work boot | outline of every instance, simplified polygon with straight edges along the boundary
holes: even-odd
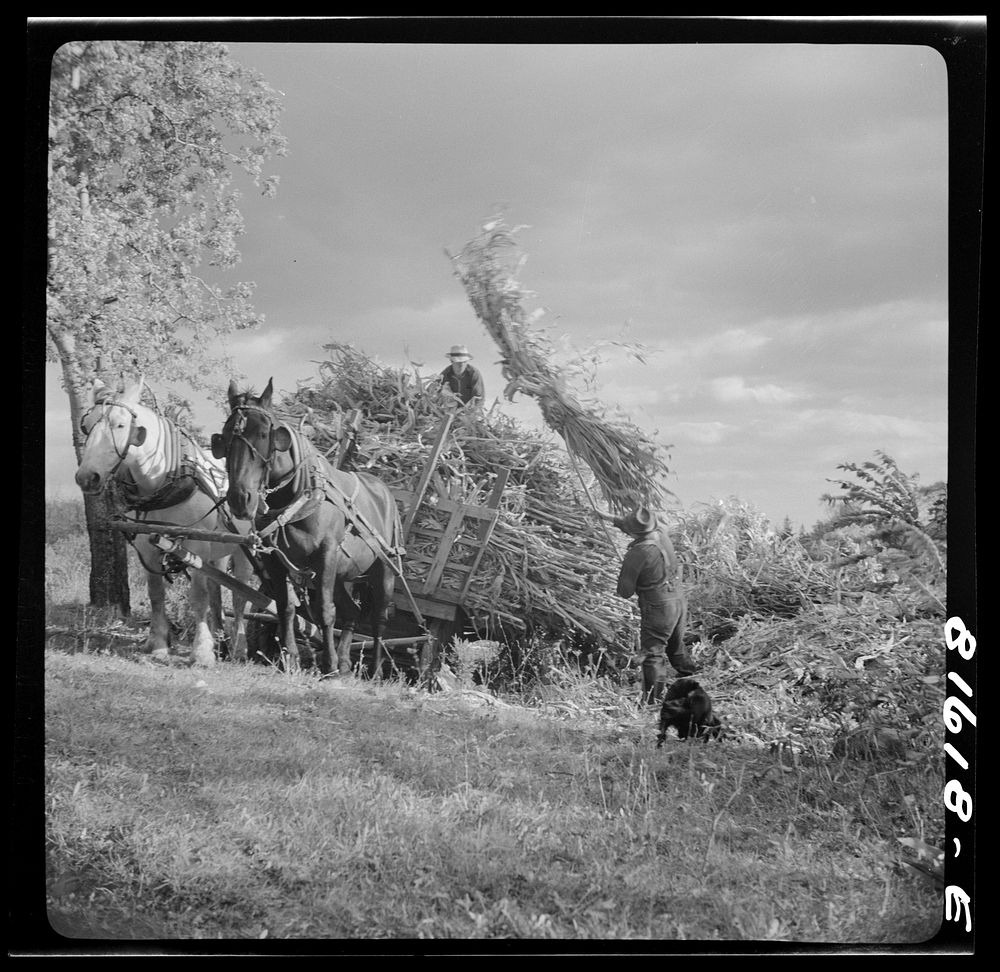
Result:
[[[677,673],[679,677],[691,677],[698,673],[701,669],[689,656],[683,656],[675,657],[670,659],[671,664]]]
[[[644,663],[642,667],[642,678],[641,705],[657,706],[661,703],[666,684],[666,679],[662,671],[662,665],[654,663]]]

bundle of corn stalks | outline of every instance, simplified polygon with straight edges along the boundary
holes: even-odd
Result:
[[[670,492],[664,485],[667,468],[665,448],[648,437],[624,415],[593,400],[581,400],[568,385],[565,373],[553,363],[553,346],[541,322],[543,311],[527,312],[523,302],[534,295],[519,285],[515,275],[523,264],[514,236],[521,227],[510,227],[499,217],[485,224],[480,235],[465,245],[458,255],[447,254],[476,314],[501,351],[503,373],[508,382],[505,393],[510,400],[518,390],[536,399],[546,423],[562,437],[570,454],[588,465],[610,508],[621,513],[642,504],[659,509]]]
[[[390,487],[411,490],[429,458],[437,432],[447,415],[453,422],[431,482],[430,501],[421,506],[417,522],[425,534],[443,531],[446,516],[435,511],[434,495],[469,504],[483,504],[502,469],[509,471],[496,525],[463,603],[469,616],[486,621],[482,634],[505,639],[530,631],[551,633],[579,643],[597,643],[613,651],[632,650],[633,609],[614,593],[623,540],[612,536],[588,510],[580,483],[565,454],[549,434],[528,429],[496,407],[489,410],[455,409],[453,398],[440,391],[438,375],[422,376],[414,365],[409,370],[386,367],[349,345],[333,343],[324,346],[328,359],[318,363],[318,376],[285,397],[281,407],[331,460],[342,451],[341,429],[354,413],[357,433],[344,467],[369,471]],[[422,550],[417,540],[408,543],[405,571],[409,579],[422,580],[437,550]],[[448,555],[450,568],[472,561],[475,523],[467,522]],[[445,571],[441,584],[458,590],[465,580],[461,570]]]

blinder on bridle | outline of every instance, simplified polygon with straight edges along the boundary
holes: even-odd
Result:
[[[102,401],[94,403],[80,418],[80,431],[85,437],[89,437],[90,433],[97,424],[97,422],[88,430],[86,426],[87,420],[95,408],[107,409],[111,407],[120,407],[126,409],[131,415],[129,431],[126,441],[125,452],[119,454],[123,458],[129,447],[140,446],[146,441],[147,429],[143,426],[137,425],[138,415],[131,407],[123,403],[111,401]],[[107,418],[107,411],[104,411],[102,417]],[[117,444],[114,445],[117,453]]]
[[[229,448],[235,438],[241,438],[253,454],[269,466],[276,452],[287,452],[291,447],[291,432],[287,427],[275,424],[273,417],[264,409],[243,405],[234,408],[222,432],[211,435],[211,453],[216,459],[223,460],[227,459]],[[251,410],[265,416],[270,423],[267,452],[265,457],[244,435],[247,422],[247,413]]]

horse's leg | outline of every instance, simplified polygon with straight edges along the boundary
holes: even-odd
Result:
[[[147,571],[147,587],[150,604],[150,620],[149,631],[144,650],[159,658],[165,658],[169,655],[170,637],[170,630],[166,612],[166,598],[164,577],[161,573]],[[136,551],[142,564],[155,564],[159,562],[158,552],[144,537],[136,540]]]
[[[233,617],[230,632],[230,659],[237,662],[246,662],[248,650],[244,613],[247,601],[245,597],[233,590],[232,595],[232,609]],[[234,578],[244,583],[249,584],[253,575],[253,567],[241,549],[231,557],[231,568]]]
[[[191,649],[191,664],[209,667],[215,665],[215,643],[209,623],[212,594],[210,586],[215,583],[196,569],[191,576],[189,600],[190,609],[194,619],[194,632]]]
[[[359,615],[352,593],[343,580],[337,580],[334,589],[334,595],[336,610],[336,615],[340,622],[341,628],[341,635],[337,650],[339,671],[343,674],[351,672],[351,652],[354,632]]]
[[[371,579],[371,585],[373,596],[371,624],[375,650],[375,668],[377,677],[381,677],[384,660],[383,637],[387,623],[394,590],[394,575],[380,559],[372,568],[374,574]]]
[[[272,570],[275,581],[274,590],[278,621],[278,633],[281,646],[287,653],[286,670],[299,670],[300,665],[295,633],[296,611],[295,598],[291,589],[289,579],[283,565],[273,562]]]
[[[221,585],[213,580],[209,580],[207,584],[209,603],[209,627],[214,642],[219,648],[221,653],[225,636],[223,616],[222,591]]]
[[[313,590],[310,600],[311,616],[321,632],[321,645],[314,655],[314,660],[321,675],[328,675],[333,671],[336,652],[333,643],[334,638],[333,629],[335,625],[336,609],[330,604],[331,598],[329,593],[325,588],[324,579],[321,575],[316,577],[316,586]]]

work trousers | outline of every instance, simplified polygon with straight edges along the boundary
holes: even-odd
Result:
[[[666,665],[667,659],[680,676],[694,675],[694,666],[683,643],[687,610],[686,600],[683,594],[671,591],[665,586],[638,593],[638,600],[641,614],[639,659],[642,667],[644,700],[652,702],[659,701],[665,687],[667,671]]]

